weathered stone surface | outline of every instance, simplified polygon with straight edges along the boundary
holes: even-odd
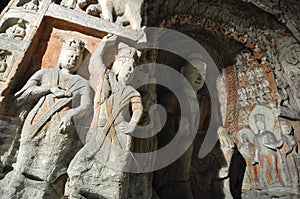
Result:
[[[71,39],[64,43],[59,59],[59,69],[42,69],[35,73],[21,90],[15,94],[20,107],[23,108],[22,114],[26,117],[22,128],[19,151],[13,171],[8,174],[1,182],[2,186],[1,191],[6,198],[25,198],[29,196],[36,198],[51,198],[47,192],[50,191],[58,197],[64,195],[58,190],[49,191],[49,188],[60,181],[66,173],[66,170],[70,161],[81,146],[81,143],[77,133],[73,121],[77,117],[84,118],[86,113],[90,114],[91,108],[90,91],[88,81],[77,75],[73,75],[79,68],[82,62],[83,56],[84,44],[81,40]],[[72,107],[72,102],[75,103],[77,99],[78,106]],[[28,112],[28,106],[33,108]],[[26,185],[32,183],[32,187]],[[36,103],[32,107],[31,103]]]
[[[109,17],[113,5],[103,11],[103,6],[89,4],[108,1],[78,0],[55,1],[13,0],[0,16],[0,99],[1,127],[0,164],[2,172],[1,191],[7,193],[7,197],[26,198],[57,198],[78,193],[87,198],[98,198],[101,194],[105,198],[198,198],[204,196],[208,198],[240,198],[241,187],[243,183],[243,198],[299,198],[299,156],[296,149],[299,144],[300,131],[299,64],[299,4],[297,0],[244,0],[248,2],[229,0],[179,0],[134,2],[144,7],[136,15],[120,21]],[[18,107],[14,96],[24,85],[31,75],[41,68],[57,67],[61,42],[69,37],[76,37],[86,41],[85,58],[80,73],[87,79],[96,93],[100,93],[98,82],[100,74],[105,71],[96,67],[89,72],[88,66],[96,47],[105,43],[102,39],[107,33],[117,35],[119,40],[135,43],[145,36],[142,31],[130,29],[111,22],[129,22],[134,29],[140,29],[142,15],[144,25],[170,28],[183,32],[204,46],[213,58],[222,74],[216,79],[219,99],[211,99],[205,85],[198,93],[198,97],[201,114],[199,129],[206,130],[210,120],[219,121],[216,113],[211,113],[211,106],[219,106],[213,102],[220,102],[222,125],[226,134],[220,133],[220,142],[208,156],[199,160],[198,153],[204,136],[204,132],[199,132],[192,147],[179,159],[173,164],[157,172],[146,174],[131,174],[117,170],[106,162],[97,162],[96,159],[106,157],[108,152],[112,157],[116,150],[107,149],[113,145],[107,140],[102,152],[95,143],[87,146],[98,152],[96,157],[83,150],[78,153],[73,161],[69,183],[64,169],[53,172],[61,176],[54,183],[43,180],[50,170],[67,164],[79,148],[73,144],[76,149],[61,162],[54,162],[43,167],[44,157],[49,160],[59,154],[64,157],[66,149],[60,141],[68,138],[58,133],[56,124],[61,122],[54,117],[45,124],[47,132],[45,136],[37,136],[32,139],[26,135],[23,123],[29,116],[19,114],[23,109],[28,108],[28,112],[34,111],[31,107]],[[168,120],[158,137],[130,139],[121,143],[131,143],[132,151],[146,153],[164,145],[174,137],[180,116],[180,112],[175,99],[164,89],[154,84],[139,88],[144,109],[140,121],[140,125],[148,125],[151,120],[150,107],[157,102],[165,104],[168,114]],[[157,50],[142,50],[142,57],[139,62],[163,62],[167,59],[173,59],[167,64],[180,72],[183,62],[167,57],[168,53]],[[262,110],[264,116],[273,115],[275,120],[264,120],[264,132],[255,134],[257,130],[254,114],[255,106]],[[126,76],[127,71],[122,69],[126,65],[132,65],[133,60],[123,59],[122,62],[115,61],[113,70],[118,77]],[[111,67],[117,51],[109,48],[103,48],[105,69]],[[19,157],[27,150],[31,151],[26,157],[34,157],[33,167],[27,167],[20,164]],[[156,68],[137,73],[140,79],[151,78]],[[247,166],[243,182],[241,172],[243,163],[236,149],[241,153]],[[70,138],[76,143],[86,139],[84,133],[78,136],[74,133]],[[149,158],[141,167],[155,162],[155,156]],[[10,169],[17,168],[27,170],[24,175]],[[192,78],[196,71],[185,75]],[[151,128],[157,128],[150,125],[147,133],[151,134]],[[233,143],[237,146],[234,151],[230,147]],[[177,44],[182,45],[179,41],[169,41]],[[83,125],[82,128],[88,129],[90,125]],[[82,12],[94,13],[97,17]],[[130,152],[123,155],[130,158]],[[34,170],[39,167],[43,172]],[[191,85],[198,91],[197,85]],[[83,179],[85,186],[78,179]],[[125,159],[123,163],[131,163]],[[116,128],[119,133],[123,130]]]

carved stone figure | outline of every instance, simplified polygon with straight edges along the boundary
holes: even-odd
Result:
[[[257,133],[254,140],[255,151],[254,162],[259,164],[259,186],[261,189],[265,189],[270,186],[280,186],[281,181],[280,177],[278,173],[280,164],[278,154],[278,148],[282,147],[283,142],[282,140],[278,141],[275,136],[273,132],[267,130],[266,128],[267,122],[267,118],[264,113],[258,113],[264,110],[258,110],[256,114],[251,113],[254,118],[256,128],[252,130]],[[258,105],[256,109],[260,109]],[[251,124],[251,128],[252,126],[254,124]]]
[[[177,122],[181,122],[185,125],[181,136],[191,136],[192,127],[199,124],[197,113],[195,110],[199,109],[199,104],[195,103],[196,99],[194,99],[195,94],[203,87],[206,74],[206,63],[196,54],[192,54],[188,56],[190,63],[187,62],[182,64],[181,72],[188,81],[192,89],[183,88],[183,93],[186,97],[185,111],[186,111],[192,116],[188,117],[179,117],[178,112],[180,109],[175,97],[169,93],[166,93],[162,98],[160,102],[166,109],[168,116],[168,120],[161,132],[159,133],[158,138],[160,140],[159,147],[165,146],[172,137],[177,133],[176,124]],[[154,188],[158,193],[159,197],[164,198],[168,197],[175,198],[183,198],[192,199],[193,197],[191,186],[189,182],[191,171],[191,159],[193,151],[193,143],[179,159],[170,165],[156,172],[154,176],[154,181],[156,185]]]
[[[14,25],[8,28],[5,32],[9,37],[14,38],[20,40],[21,40],[25,37],[26,33],[26,25],[24,20],[23,19],[19,19],[17,23],[17,24]]]
[[[137,29],[141,28],[141,24],[142,20],[141,15],[141,8],[143,1],[144,0],[136,0],[134,1],[130,0],[124,1],[126,2],[119,0],[98,0],[98,4],[93,4],[88,6],[86,10],[94,15],[98,13],[102,12],[103,18],[105,20],[110,21],[108,22],[113,22],[113,10],[118,16],[116,22],[118,24],[122,24],[126,22],[130,23],[132,29]],[[88,4],[88,2],[81,1],[81,7],[86,4]]]
[[[255,105],[257,103],[256,98],[256,94],[254,86],[248,85],[246,88],[247,96],[247,100],[250,106],[251,105]]]
[[[300,57],[299,59],[300,55],[300,45],[295,44],[295,45],[292,46],[286,53],[284,57],[285,61],[288,63],[299,67],[297,68],[300,68]]]
[[[243,87],[247,85],[247,78],[244,72],[238,72],[238,73],[237,77],[238,75],[239,85],[241,87]]]
[[[255,135],[254,134],[250,129],[245,128],[241,130],[240,130],[237,135],[238,139],[240,142],[241,143],[239,149],[240,153],[241,153],[245,160],[247,165],[246,170],[245,177],[244,179],[249,181],[251,182],[246,182],[252,185],[246,190],[255,189],[257,188],[258,177],[257,174],[257,167],[256,165],[252,165],[254,161],[254,153],[255,149],[254,144],[253,145]],[[245,181],[244,184],[244,189],[246,189],[245,185],[246,183]]]
[[[293,91],[296,93],[294,93],[296,100],[300,101],[300,71],[296,69],[293,68],[291,69],[287,72],[289,80],[291,81],[292,85],[289,86],[293,87]]]
[[[256,83],[255,80],[255,76],[256,78],[254,71],[253,70],[249,70],[249,68],[246,72],[246,76],[248,77],[248,83],[251,84],[255,84]]]
[[[223,179],[223,191],[226,199],[227,198],[232,198],[232,196],[230,188],[229,176],[230,164],[234,151],[235,144],[234,143],[232,138],[231,138],[227,129],[223,127],[219,127],[217,132],[219,141],[220,141],[221,149],[224,156],[226,162],[224,166],[220,169],[218,178]]]
[[[49,189],[64,178],[69,163],[81,146],[81,143],[75,128],[73,121],[78,120],[86,120],[85,116],[91,112],[90,88],[88,82],[80,76],[75,74],[81,64],[83,56],[84,44],[80,39],[69,39],[63,45],[59,59],[59,68],[54,68],[42,69],[38,71],[31,77],[23,88],[15,94],[17,101],[26,107],[33,103],[33,108],[26,114],[26,108],[21,115],[26,115],[26,118],[22,128],[22,132],[20,142],[20,146],[16,162],[13,171],[7,175],[1,183],[1,195],[7,198],[28,198],[31,194],[30,198],[57,198],[61,197],[63,193],[55,189]],[[25,191],[19,192],[18,187],[22,187],[26,185]]]
[[[293,134],[293,130],[291,124],[286,120],[284,120],[280,122],[281,126],[282,134],[284,142],[282,147],[280,150],[283,156],[285,165],[284,164],[286,170],[287,170],[285,174],[287,179],[286,180],[286,186],[292,186],[292,187],[297,189],[299,185],[299,168],[300,164],[298,156],[296,151],[297,145],[297,141]]]
[[[62,0],[60,4],[62,6],[70,9],[74,9],[76,7],[77,1],[78,0]]]
[[[119,51],[111,70],[107,69],[101,78],[100,83],[95,96],[94,113],[94,117],[87,139],[87,143],[76,155],[69,166],[68,173],[70,178],[69,185],[69,198],[74,198],[78,197],[83,198],[95,197],[116,198],[128,198],[129,173],[124,172],[124,168],[130,167],[130,154],[133,149],[133,137],[131,136],[139,120],[143,110],[140,94],[132,87],[126,85],[129,77],[133,70],[134,60],[132,54],[123,54],[124,51]],[[131,117],[129,113],[129,107],[133,113]],[[99,56],[99,54],[93,54],[93,56]]]
[[[0,73],[4,73],[7,67],[6,58],[6,52],[4,50],[0,50]]]
[[[246,109],[244,108],[242,108],[241,111],[242,112],[241,117],[242,123],[243,125],[247,125],[249,122],[249,115]]]
[[[247,97],[245,88],[240,88],[239,90],[238,88],[238,92],[237,90],[239,97],[239,102],[241,107],[244,107],[249,105],[248,100],[247,102]]]
[[[37,11],[39,8],[39,0],[32,0],[27,3],[23,5],[23,8],[29,10]]]
[[[259,104],[262,104],[266,102],[265,98],[265,94],[266,94],[264,90],[264,88],[262,84],[258,84],[256,88],[256,99]]]
[[[288,92],[287,91],[288,85],[285,79],[283,78],[285,77],[281,77],[277,76],[276,81],[275,79],[276,83],[276,84],[278,88],[278,92],[279,94],[278,99],[279,97],[278,101],[279,101],[285,106],[290,107],[289,98]]]

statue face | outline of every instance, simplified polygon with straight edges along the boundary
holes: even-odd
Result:
[[[281,125],[282,133],[286,135],[289,135],[290,134],[292,129],[290,128],[292,127],[286,124],[283,125]]]
[[[203,86],[205,81],[201,74],[199,73],[197,69],[190,65],[186,66],[185,65],[183,69],[182,70],[183,75],[184,75],[191,85],[194,90],[196,91],[200,90]]]
[[[134,60],[129,58],[117,58],[114,63],[112,69],[113,67],[113,70],[117,76],[118,82],[119,82],[125,85],[128,81],[130,77],[133,72],[133,70]]]
[[[259,120],[255,121],[257,129],[258,130],[265,130],[265,125],[263,121]]]
[[[82,62],[83,55],[82,54],[80,51],[73,49],[62,49],[59,62],[59,66],[64,69],[68,69],[71,73],[77,72]]]

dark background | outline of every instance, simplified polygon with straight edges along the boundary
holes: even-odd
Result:
[[[3,10],[7,5],[10,0],[0,0],[0,12],[4,11]]]

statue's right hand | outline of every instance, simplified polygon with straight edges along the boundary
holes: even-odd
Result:
[[[63,89],[56,87],[58,86],[54,86],[50,88],[50,92],[54,95],[56,96],[54,97],[60,98],[68,96],[66,95],[66,91]]]

